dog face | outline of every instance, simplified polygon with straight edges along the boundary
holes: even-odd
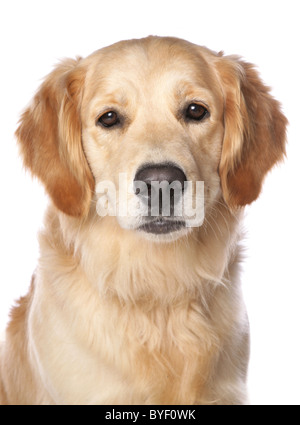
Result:
[[[204,204],[205,216],[223,200],[232,211],[255,200],[259,194],[265,174],[284,154],[286,120],[280,111],[279,104],[273,99],[253,68],[235,57],[227,57],[178,39],[150,37],[145,39],[122,42],[96,52],[88,58],[64,62],[51,73],[38,92],[31,107],[24,113],[17,133],[26,165],[43,181],[55,205],[66,214],[83,218],[97,205],[112,208],[119,226],[156,240],[174,240],[192,230],[195,222],[186,205],[197,206],[196,182],[204,182]],[[167,200],[167,211],[165,215],[163,200]]]
[[[119,225],[124,228],[143,231],[145,236],[165,238],[172,234],[172,238],[184,234],[191,228],[186,226],[190,219],[182,208],[175,214],[174,205],[170,205],[170,210],[163,216],[163,211],[159,211],[159,199],[154,198],[159,192],[169,200],[169,192],[161,188],[153,193],[155,188],[152,182],[179,182],[177,197],[195,201],[195,194],[191,194],[192,186],[184,188],[184,182],[205,181],[205,204],[207,209],[220,194],[220,182],[218,171],[224,130],[222,121],[223,111],[222,93],[216,78],[201,55],[186,51],[184,45],[167,43],[150,39],[145,43],[121,44],[116,50],[100,52],[85,82],[85,91],[82,103],[83,146],[97,186],[100,182],[112,180],[117,192],[112,191],[112,198],[108,192],[108,201],[111,205],[117,198],[116,214]],[[135,190],[129,190],[120,196],[121,186],[125,183],[127,188],[140,189],[139,201]],[[120,202],[127,202],[127,208],[123,213]],[[137,188],[138,182],[145,183],[145,187]],[[154,216],[156,205],[158,210]],[[121,172],[124,178],[119,178]]]

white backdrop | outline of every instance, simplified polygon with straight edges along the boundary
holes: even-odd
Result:
[[[257,0],[248,1],[234,0],[191,0],[187,1],[167,0],[115,0],[110,2],[106,0],[53,0],[49,2],[38,0],[11,0],[0,4],[0,33],[1,57],[0,78],[1,90],[0,103],[1,113],[0,174],[1,205],[0,216],[0,271],[0,330],[5,327],[10,307],[15,299],[26,293],[37,260],[38,250],[36,235],[40,225],[47,200],[40,185],[22,170],[14,138],[14,133],[20,113],[30,100],[41,80],[58,60],[64,57],[85,56],[97,49],[122,39],[143,37],[149,35],[168,35],[180,37],[215,50],[224,50],[226,54],[237,54],[258,65],[263,80],[273,88],[273,93],[282,103],[284,111],[290,122],[288,137],[289,142],[287,160],[267,177],[261,198],[248,208],[245,226],[248,233],[245,242],[247,253],[243,275],[243,288],[251,326],[251,357],[249,375],[251,404],[300,404],[300,286],[299,265],[300,261],[299,194],[300,121],[299,116],[299,10],[297,1]]]

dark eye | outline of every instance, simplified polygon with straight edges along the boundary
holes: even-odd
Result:
[[[107,128],[112,127],[116,125],[120,122],[118,115],[115,111],[109,111],[105,113],[97,119],[97,125],[102,125],[102,126]]]
[[[210,114],[209,113],[207,109],[203,106],[199,104],[193,103],[188,106],[188,107],[185,114],[187,119],[191,120],[200,121]]]

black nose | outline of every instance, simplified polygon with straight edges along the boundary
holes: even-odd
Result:
[[[184,184],[187,179],[185,173],[180,168],[173,164],[147,164],[145,165],[137,171],[134,181],[135,194],[146,204],[151,212],[157,211],[162,215],[164,204],[170,205],[169,206],[170,215],[173,215],[175,205],[182,196],[184,189]]]

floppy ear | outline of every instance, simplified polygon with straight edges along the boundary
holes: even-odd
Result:
[[[225,111],[224,121],[225,129],[221,159],[219,169],[224,198],[230,207],[243,206],[250,203],[256,199],[260,193],[264,177],[274,164],[285,156],[285,147],[287,119],[281,112],[279,103],[270,95],[269,88],[264,85],[253,65],[246,63],[235,57],[223,57],[219,59],[217,67],[223,88]]]
[[[25,165],[43,182],[55,206],[68,215],[80,217],[85,215],[88,211],[94,184],[94,180],[89,167],[82,148],[80,111],[82,92],[86,70],[80,65],[80,59],[74,60],[69,59],[64,61],[54,69],[41,86],[34,98],[31,106],[23,113],[16,133]]]

